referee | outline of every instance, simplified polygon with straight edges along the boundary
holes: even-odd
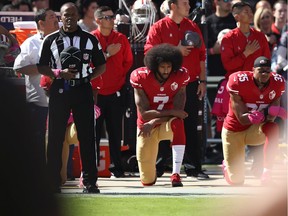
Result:
[[[98,40],[92,35],[82,30],[77,24],[79,16],[77,8],[74,3],[69,2],[64,4],[60,10],[61,18],[63,25],[60,30],[53,33],[46,37],[43,42],[38,68],[39,73],[55,78],[50,88],[49,111],[49,128],[47,154],[47,166],[52,189],[56,193],[61,193],[61,179],[60,175],[61,163],[61,156],[67,121],[72,110],[73,115],[78,134],[78,138],[81,146],[80,150],[83,176],[84,193],[99,193],[100,191],[96,185],[97,179],[96,153],[94,123],[94,105],[92,89],[90,79],[97,77],[103,73],[106,69],[106,62]]]

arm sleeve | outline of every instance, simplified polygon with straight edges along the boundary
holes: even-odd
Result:
[[[157,24],[157,27],[155,24],[150,27],[147,37],[146,42],[146,44],[144,46],[144,55],[146,54],[148,50],[152,48],[154,46],[162,43],[161,37],[161,33]]]
[[[40,55],[39,64],[40,65],[45,66],[43,65],[49,66],[51,61],[50,57],[53,56],[53,55],[50,48],[51,44],[50,40],[48,39],[50,38],[45,38],[41,46],[39,54]]]
[[[137,88],[142,89],[142,87],[139,74],[138,75],[138,71],[137,69],[133,71],[132,72],[130,76],[130,84],[131,84],[133,88]]]
[[[181,71],[182,77],[182,86],[184,86],[188,85],[190,78],[188,71],[185,67],[183,67],[179,69]]]
[[[239,92],[239,88],[237,74],[239,73],[234,73],[230,75],[227,83],[226,88],[227,92],[229,92],[238,94]]]
[[[228,72],[230,71],[234,71],[238,68],[242,66],[244,63],[246,58],[244,54],[242,53],[236,56],[234,55],[233,48],[232,38],[224,36],[221,43],[221,50],[220,48],[221,55],[221,59],[224,67]]]
[[[39,55],[39,48],[33,45],[35,44],[31,41],[26,40],[21,46],[21,52],[17,57],[14,62],[14,63],[13,69],[19,69],[29,65],[37,64],[39,59],[38,57]]]

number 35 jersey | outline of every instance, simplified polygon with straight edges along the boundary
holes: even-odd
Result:
[[[261,89],[258,88],[254,81],[253,72],[245,71],[243,72],[237,72],[230,75],[228,80],[227,87],[228,92],[232,93],[237,94],[242,98],[242,100],[246,105],[249,111],[256,110],[260,111],[267,107],[270,104],[277,99],[284,93],[285,89],[285,82],[284,78],[280,75],[271,71],[270,76],[267,86]],[[233,111],[231,104],[231,100],[230,98],[229,106],[229,110],[227,115],[224,121],[224,128],[233,131],[242,131],[247,129],[251,125],[241,125],[237,119]]]
[[[156,79],[154,73],[145,67],[141,67],[133,71],[130,76],[130,82],[132,87],[136,88],[141,89],[145,92],[150,104],[150,110],[165,110],[173,108],[173,98],[182,87],[187,85],[190,79],[187,69],[183,67],[177,71],[171,73],[169,77],[164,84],[160,84]],[[138,111],[138,119],[137,121],[138,125],[142,125],[144,122]]]

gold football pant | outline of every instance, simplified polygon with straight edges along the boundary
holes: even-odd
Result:
[[[230,131],[222,127],[222,140],[223,148],[224,160],[226,167],[228,176],[230,180],[233,184],[240,184],[244,183],[245,175],[245,145],[257,145],[265,143],[265,135],[262,131],[262,124],[254,124],[247,129],[243,131],[237,132]]]
[[[173,132],[171,128],[171,121],[176,118],[172,118],[167,122],[165,122],[158,126],[152,129],[151,134],[149,137],[143,137],[142,135],[137,137],[137,144],[136,148],[137,152],[137,157],[140,176],[140,179],[143,185],[153,185],[156,181],[157,176],[156,175],[156,163],[158,151],[158,146],[160,141],[163,140],[168,140],[172,141],[173,137]],[[138,128],[137,134],[139,134],[139,130]]]

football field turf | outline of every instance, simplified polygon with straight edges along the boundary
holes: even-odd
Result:
[[[264,187],[260,186],[260,180],[251,175],[250,170],[251,164],[247,164],[246,180],[244,186],[229,186],[224,179],[219,165],[205,166],[206,171],[210,176],[210,180],[200,181],[182,176],[183,187],[172,188],[169,173],[165,173],[161,178],[158,178],[156,184],[150,187],[143,187],[140,182],[137,176],[113,179],[109,178],[99,178],[98,183],[101,194],[83,194],[82,189],[78,187],[79,182],[78,179],[66,183],[62,188],[62,192],[59,196],[61,208],[63,212],[63,216],[91,216],[97,215],[104,216],[108,215],[117,216],[187,216],[263,216],[263,214],[257,214],[254,212],[266,210],[271,207],[278,205],[274,203],[282,200],[282,195],[287,196],[287,164],[277,164],[273,173],[273,176],[278,186],[274,187]],[[287,216],[287,212],[283,214],[272,213],[264,216]],[[277,209],[287,209],[287,202],[285,201],[284,207],[280,207]]]
[[[108,215],[131,216],[171,216],[169,215],[178,216],[208,216],[233,215],[241,209],[236,203],[242,203],[238,200],[248,201],[246,200],[251,198],[227,197],[216,197],[174,196],[132,196],[83,196],[79,195],[77,196],[69,197],[65,196],[60,198],[64,216],[92,216],[99,215],[104,216]]]

